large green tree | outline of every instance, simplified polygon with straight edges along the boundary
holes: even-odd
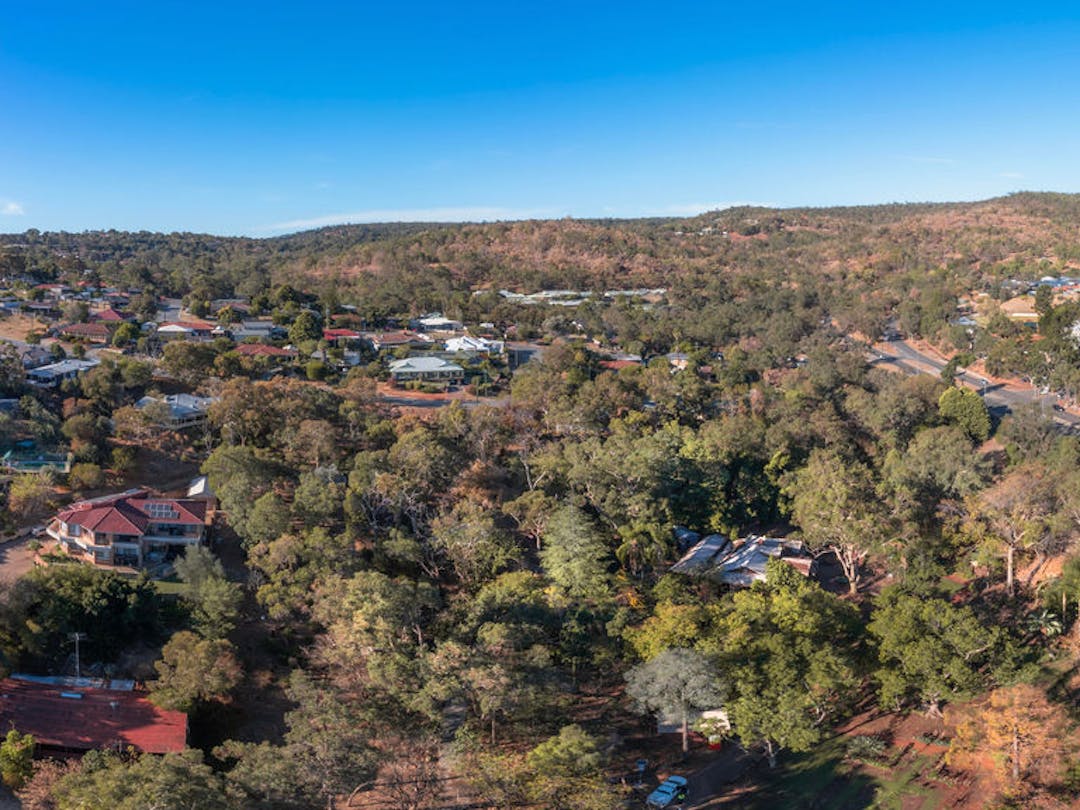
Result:
[[[954,604],[943,598],[911,594],[898,587],[885,589],[877,599],[868,630],[876,641],[880,665],[875,673],[882,705],[894,710],[912,702],[920,703],[932,715],[940,716],[942,703],[973,696],[986,687],[992,668],[1008,662],[1008,641],[1001,628],[984,626],[969,607]]]
[[[564,506],[551,516],[543,533],[543,547],[540,553],[540,559],[545,573],[558,589],[561,594],[570,600],[605,601],[610,593],[608,569],[610,555],[592,523],[582,511],[572,506]]]
[[[165,708],[189,712],[208,702],[222,699],[239,684],[242,677],[242,668],[231,643],[221,639],[202,639],[188,631],[180,631],[174,635],[162,650],[162,658],[154,664],[160,678],[151,684],[151,700]]]
[[[192,807],[201,810],[233,810],[234,806],[227,797],[222,778],[204,763],[201,752],[189,749],[178,753],[168,753],[162,756],[144,755],[129,761],[111,753],[85,757],[78,771],[62,778],[53,790],[57,810],[148,810],[155,807],[164,810],[187,810]]]
[[[643,711],[657,714],[658,718],[674,720],[680,724],[683,752],[689,751],[689,725],[699,711],[720,708],[727,697],[729,688],[716,663],[700,652],[683,648],[670,648],[630,670],[626,675],[627,693]]]
[[[182,598],[190,607],[196,630],[204,637],[212,639],[223,638],[235,627],[243,595],[240,585],[228,581],[221,563],[210,550],[202,546],[189,546],[182,557],[175,564],[176,572],[189,588]]]
[[[780,750],[807,751],[820,740],[830,724],[849,711],[861,679],[862,638],[858,612],[854,606],[823,590],[780,560],[771,560],[767,567],[767,581],[735,594],[721,609],[710,635],[698,645],[716,655],[728,676],[733,689],[726,707],[734,730],[745,745],[761,744],[772,766]]]
[[[882,545],[888,533],[888,516],[876,494],[873,473],[864,463],[839,456],[829,450],[815,449],[810,455],[806,465],[788,478],[785,490],[791,500],[792,515],[811,547],[833,552],[847,577],[850,593],[856,593],[861,580],[862,568],[868,556]]]

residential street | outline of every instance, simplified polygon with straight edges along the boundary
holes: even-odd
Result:
[[[1053,394],[1040,394],[1034,387],[1019,381],[1010,384],[992,383],[971,371],[957,376],[961,383],[981,393],[990,409],[998,416],[1009,413],[1015,408],[1034,403],[1040,404],[1047,415],[1052,415],[1055,422],[1065,429],[1076,429],[1080,424],[1080,416],[1064,411],[1053,410],[1058,398]],[[942,360],[920,351],[905,340],[897,340],[875,345],[876,363],[888,363],[910,374],[924,373],[938,375],[946,364]]]

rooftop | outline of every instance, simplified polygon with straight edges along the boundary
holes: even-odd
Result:
[[[765,578],[768,559],[779,558],[790,564],[804,576],[810,576],[814,560],[804,549],[800,541],[762,536],[751,535],[735,544],[722,535],[713,534],[704,538],[693,546],[670,570],[676,573],[709,578],[721,584],[746,587]]]
[[[184,525],[203,525],[206,515],[206,502],[201,500],[171,499],[152,498],[147,491],[133,490],[118,494],[76,503],[59,513],[57,517],[62,523],[78,525],[97,533],[128,535],[142,535],[148,530],[151,520]]]
[[[0,726],[18,728],[21,732],[31,734],[39,745],[83,751],[88,750],[132,747],[139,751],[157,754],[184,750],[187,742],[187,716],[183,713],[161,709],[142,696],[131,691],[31,681],[14,676],[0,681]]]
[[[460,372],[464,370],[458,365],[439,357],[425,356],[420,356],[391,361],[389,368],[392,373],[407,372],[425,372],[448,371]]]

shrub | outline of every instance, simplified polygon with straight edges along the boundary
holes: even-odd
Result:
[[[97,489],[104,483],[104,475],[101,467],[93,463],[75,463],[69,474],[69,484],[73,490]]]
[[[876,761],[882,758],[887,747],[886,742],[878,736],[860,735],[851,739],[846,746],[846,755],[848,759],[866,761]]]

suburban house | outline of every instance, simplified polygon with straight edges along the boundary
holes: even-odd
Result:
[[[235,350],[239,355],[249,357],[261,357],[294,358],[297,356],[297,351],[293,349],[283,348],[262,344],[252,344],[244,343],[236,346]]]
[[[132,317],[114,308],[110,307],[99,311],[91,312],[89,316],[91,322],[99,322],[113,325],[117,325],[124,322],[133,321]]]
[[[287,335],[287,330],[269,320],[245,319],[238,323],[227,326],[225,330],[229,333],[234,340],[241,341],[250,339],[269,340],[283,338]]]
[[[406,330],[378,333],[364,333],[363,337],[369,342],[375,351],[391,350],[404,347],[409,348],[430,348],[434,341],[427,335]]]
[[[24,369],[30,369],[42,366],[52,362],[54,358],[49,348],[33,344],[15,344],[16,351],[20,358]]]
[[[616,356],[611,358],[600,360],[599,365],[603,368],[613,371],[619,371],[628,368],[632,368],[639,367],[643,365],[642,361],[640,357],[630,357]]]
[[[240,314],[248,314],[251,308],[250,301],[246,296],[239,298],[231,298],[215,299],[210,302],[209,309],[216,316],[222,309],[229,308]]]
[[[146,490],[134,489],[119,494],[78,502],[57,514],[46,528],[47,534],[60,542],[67,552],[99,565],[124,565],[136,567],[163,561],[182,552],[186,547],[201,544],[206,538],[208,503],[201,499],[171,499],[154,497]]]
[[[751,535],[734,543],[724,535],[714,534],[705,537],[694,545],[670,570],[675,573],[710,579],[720,584],[735,587],[748,587],[755,582],[765,580],[767,562],[771,559],[779,559],[790,565],[802,575],[808,577],[816,573],[816,560],[804,549],[802,541]]]
[[[65,359],[58,362],[34,368],[27,372],[28,383],[42,387],[55,387],[65,380],[73,379],[82,373],[99,365],[99,361],[95,359]]]
[[[58,331],[61,336],[68,339],[79,339],[95,343],[107,343],[111,335],[110,328],[103,323],[93,322],[95,323],[74,323],[61,327]]]
[[[509,370],[514,371],[527,363],[535,357],[539,357],[542,353],[542,347],[536,344],[521,342],[506,342],[504,345],[504,350]]]
[[[328,328],[323,330],[323,339],[329,343],[344,347],[359,341],[363,338],[361,333],[355,330],[346,328]]]
[[[44,320],[53,320],[58,319],[61,315],[61,311],[57,303],[46,301],[40,302],[29,302],[24,304],[22,308],[25,313],[34,317]]]
[[[444,317],[441,313],[430,313],[410,322],[410,327],[427,332],[457,332],[462,331],[464,327],[462,322]]]
[[[177,394],[158,397],[144,396],[135,403],[135,407],[140,410],[151,409],[161,426],[173,430],[179,430],[206,423],[208,408],[215,400],[214,398],[193,396],[189,394]]]
[[[155,332],[159,340],[173,340],[178,339],[194,341],[207,341],[211,339],[215,325],[207,322],[195,321],[178,321],[160,324]]]
[[[445,343],[446,352],[457,353],[461,352],[470,353],[493,353],[498,354],[502,353],[505,344],[501,341],[490,340],[485,338],[466,335],[448,339]]]
[[[435,382],[442,382],[450,384],[459,384],[464,381],[465,373],[463,368],[440,357],[428,356],[420,356],[392,361],[389,366],[392,379],[396,383],[412,381]]]
[[[0,725],[33,735],[37,755],[80,755],[90,750],[135,751],[152,754],[162,754],[181,751],[186,747],[188,726],[186,713],[158,708],[146,697],[135,692],[133,681],[108,681],[83,678],[39,677],[15,674],[0,681]]]

